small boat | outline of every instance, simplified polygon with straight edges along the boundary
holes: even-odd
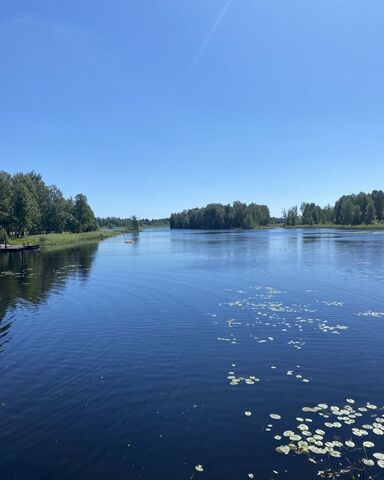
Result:
[[[0,253],[13,253],[26,251],[33,250],[37,250],[41,247],[40,246],[39,244],[33,244],[29,245],[0,245]]]

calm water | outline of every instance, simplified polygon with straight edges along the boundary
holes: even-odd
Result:
[[[140,234],[137,244],[125,244],[122,236],[94,245],[51,253],[35,252],[0,256],[0,478],[25,480],[80,479],[210,479],[247,479],[251,472],[256,480],[314,478],[320,466],[309,463],[303,455],[280,455],[274,448],[289,441],[275,441],[274,436],[297,426],[296,417],[312,418],[317,427],[327,430],[327,436],[346,440],[352,427],[326,429],[322,416],[302,412],[302,407],[323,403],[343,407],[348,397],[355,400],[354,408],[370,402],[382,408],[384,395],[384,232],[313,230],[279,230],[229,233],[185,231],[149,230]],[[375,445],[374,452],[384,452],[384,436],[368,433]],[[270,413],[282,415],[282,420],[271,420]],[[194,473],[197,464],[203,465],[204,473]],[[366,412],[357,425],[367,423]],[[368,410],[378,416],[384,412]]]

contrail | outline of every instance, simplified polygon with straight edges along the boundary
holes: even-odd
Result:
[[[187,67],[181,80],[183,80],[188,75],[200,58],[204,52],[210,41],[221,24],[233,1],[234,0],[227,0],[227,1],[217,18],[213,25],[211,29],[199,47],[191,61]]]
[[[210,30],[202,42],[194,55],[184,71],[181,75],[179,79],[175,84],[173,89],[170,93],[168,97],[165,101],[160,111],[160,115],[157,120],[153,119],[152,124],[153,126],[159,122],[161,114],[166,110],[172,100],[177,94],[187,77],[201,57],[215,33],[220,26],[226,15],[230,7],[234,0],[227,0]]]

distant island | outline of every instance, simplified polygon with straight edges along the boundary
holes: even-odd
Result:
[[[269,208],[265,205],[260,205],[253,203],[248,205],[239,201],[235,201],[232,205],[223,205],[219,203],[210,204],[202,208],[195,208],[178,213],[171,214],[170,221],[170,229],[251,229],[256,227],[267,226],[270,222],[270,213]]]
[[[177,213],[172,213],[170,219],[170,228],[175,229],[250,229],[275,226],[298,227],[310,227],[317,226],[340,227],[344,226],[357,227],[369,227],[384,228],[384,192],[380,190],[375,190],[370,193],[361,192],[358,194],[344,195],[337,200],[334,206],[329,205],[322,207],[313,203],[303,202],[300,207],[294,206],[283,211],[282,218],[271,218],[268,206],[253,203],[248,204],[236,201],[231,205],[227,204],[214,203],[202,208],[194,208]]]

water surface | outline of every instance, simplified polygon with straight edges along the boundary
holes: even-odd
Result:
[[[274,450],[281,443],[273,437],[297,426],[296,417],[308,417],[301,407],[323,404],[343,406],[351,398],[357,407],[370,402],[382,408],[384,401],[384,233],[330,230],[274,230],[239,232],[170,231],[161,229],[142,232],[136,244],[126,244],[121,236],[96,244],[58,251],[0,255],[0,416],[1,479],[167,479],[247,479],[250,472],[257,479],[313,479],[321,466],[310,463],[301,455],[281,455]],[[328,430],[327,434],[346,441],[347,428]],[[384,435],[375,437],[375,452],[384,452]],[[246,379],[233,386],[228,376]],[[282,415],[282,420],[271,420],[270,413]],[[203,465],[204,473],[195,472],[195,465]]]

